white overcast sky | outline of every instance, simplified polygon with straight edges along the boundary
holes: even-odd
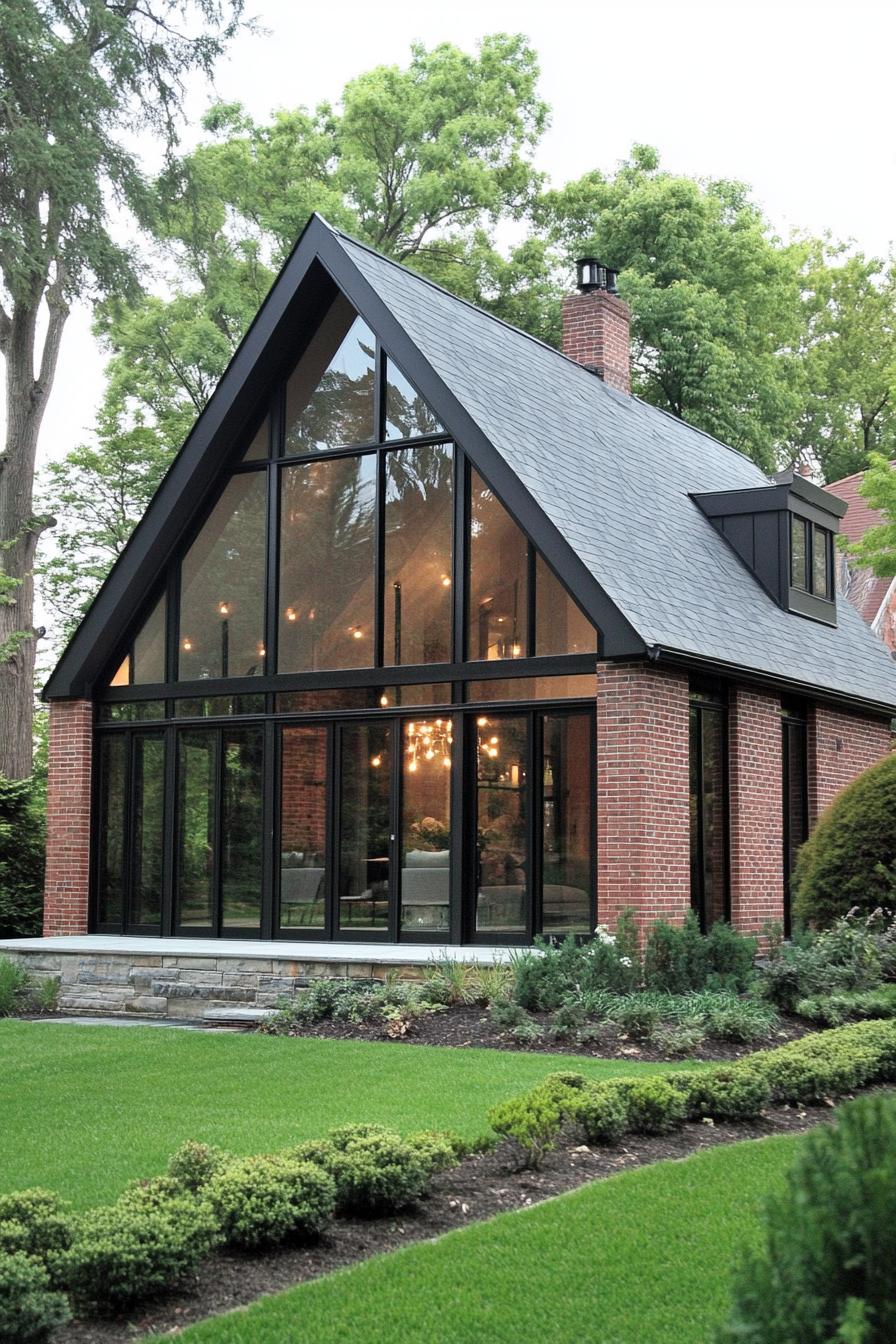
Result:
[[[537,157],[556,185],[596,167],[610,171],[636,140],[658,146],[665,167],[681,173],[738,178],[749,183],[777,230],[830,231],[870,252],[883,253],[896,236],[896,145],[894,138],[894,50],[896,5],[881,0],[776,0],[630,0],[623,4],[575,3],[570,0],[456,0],[449,4],[412,0],[335,0],[322,4],[290,0],[248,0],[247,7],[269,32],[241,38],[217,73],[216,92],[222,99],[242,101],[257,119],[274,109],[337,99],[346,81],[378,63],[405,64],[411,41],[450,41],[470,50],[484,33],[524,31],[540,55],[542,93],[554,112]],[[87,435],[102,388],[102,357],[90,334],[89,313],[76,309],[65,334],[57,382],[46,417],[41,457],[60,456]],[[214,95],[199,81],[191,87],[186,143],[194,137],[196,121]]]

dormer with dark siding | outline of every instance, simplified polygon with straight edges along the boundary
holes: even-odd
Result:
[[[774,484],[763,487],[694,495],[690,496],[759,582],[782,609],[836,627],[837,619],[833,565],[834,539],[847,506],[803,476],[789,472],[779,476]]]

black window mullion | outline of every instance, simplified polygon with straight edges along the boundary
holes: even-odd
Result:
[[[328,866],[329,909],[328,937],[335,938],[341,931],[339,894],[340,890],[342,853],[339,841],[340,835],[342,804],[342,725],[334,722],[330,725],[331,765],[331,777],[329,785],[328,840],[332,847],[332,862]]]
[[[469,472],[465,454],[455,444],[454,455],[454,536],[452,563],[453,606],[453,638],[452,656],[455,663],[463,663],[466,653],[468,586],[468,548],[470,503],[469,494]]]
[[[278,917],[274,883],[278,881],[279,863],[275,863],[275,855],[279,853],[279,838],[276,827],[276,820],[279,773],[278,736],[275,722],[270,718],[261,726],[263,735],[262,780],[262,880],[260,926],[261,938],[271,939],[275,931],[275,921]]]
[[[378,338],[376,339],[375,350],[375,363],[374,370],[375,374],[374,389],[374,434],[377,442],[384,442],[386,437],[385,430],[385,397],[384,392],[386,355]]]
[[[266,512],[267,542],[266,546],[264,642],[265,652],[264,667],[266,675],[275,673],[278,666],[279,602],[280,467],[276,464],[269,464],[267,471],[267,503]]]
[[[165,658],[167,683],[173,683],[177,680],[178,666],[178,653],[180,634],[180,564],[179,560],[171,565],[166,581],[166,645]]]
[[[162,913],[160,931],[163,936],[173,936],[175,924],[175,885],[176,808],[177,796],[177,736],[175,727],[170,724],[165,726],[165,777],[164,796]]]
[[[133,888],[133,878],[132,867],[134,860],[133,812],[135,759],[134,744],[134,731],[128,731],[125,737],[125,758],[123,774],[124,792],[122,815],[124,828],[122,862],[121,931],[126,933],[131,922],[131,907]]]
[[[463,942],[466,913],[463,909],[464,892],[471,889],[471,884],[465,880],[465,865],[468,865],[467,815],[475,810],[475,794],[465,787],[465,774],[469,773],[467,758],[467,745],[468,735],[465,731],[464,715],[456,710],[451,717],[453,743],[450,788],[450,814],[451,822],[449,896],[449,941],[456,946]]]
[[[381,668],[384,663],[384,605],[386,598],[384,590],[385,576],[385,513],[386,459],[384,450],[377,453],[376,499],[374,529],[374,667]]]
[[[590,847],[590,871],[591,887],[590,891],[591,929],[595,928],[599,921],[599,906],[600,894],[598,890],[598,825],[597,810],[599,762],[597,752],[596,714],[592,711],[589,715],[590,764],[589,769],[589,798],[590,812],[589,825]]]
[[[391,731],[390,821],[389,864],[388,938],[392,942],[398,942],[400,935],[400,909],[401,895],[400,862],[403,797],[402,778],[402,720],[392,719],[389,726]]]
[[[220,938],[223,920],[222,869],[221,855],[222,843],[222,818],[224,787],[225,754],[223,748],[223,728],[214,729],[214,793],[212,817],[212,931],[214,937]]]
[[[526,657],[534,657],[536,653],[536,553],[534,545],[529,541],[527,552],[527,592],[526,596],[527,608],[527,624]]]
[[[528,721],[527,742],[527,785],[526,790],[527,814],[527,827],[529,834],[529,870],[527,876],[527,914],[526,931],[527,941],[531,942],[536,933],[542,933],[543,907],[543,832],[544,815],[543,778],[544,768],[543,741],[544,713],[533,711],[526,715]]]

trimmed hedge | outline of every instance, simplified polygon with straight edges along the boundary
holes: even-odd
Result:
[[[812,833],[800,849],[792,882],[794,916],[798,921],[825,927],[854,907],[871,914],[876,908],[894,906],[894,865],[896,861],[896,755],[891,755],[861,774],[839,793],[820,817]]]
[[[72,1245],[59,1257],[61,1281],[77,1300],[99,1311],[117,1310],[135,1300],[163,1292],[195,1270],[199,1263],[219,1241],[218,1221],[208,1205],[188,1196],[160,1199],[157,1205],[128,1193],[115,1205],[93,1210],[80,1218]]]
[[[263,1155],[234,1160],[210,1179],[204,1191],[225,1244],[252,1249],[292,1238],[310,1239],[317,1236],[333,1214],[336,1203],[336,1187],[332,1178],[321,1166],[279,1155]]]
[[[337,1212],[375,1216],[407,1206],[422,1196],[436,1160],[433,1143],[423,1144],[406,1142],[396,1133],[378,1125],[343,1126],[330,1132],[326,1140],[300,1145],[287,1153],[291,1158],[316,1162],[335,1182],[335,1203]],[[439,1160],[444,1162],[447,1156],[443,1147]]]
[[[528,1093],[499,1104],[488,1113],[489,1122],[498,1133],[518,1145],[522,1167],[538,1167],[546,1153],[552,1150],[565,1123],[578,1125],[592,1143],[616,1143],[627,1133],[668,1133],[687,1119],[729,1121],[755,1119],[769,1102],[808,1103],[835,1098],[874,1084],[896,1082],[896,1024],[895,1020],[861,1022],[810,1036],[775,1049],[755,1053],[744,1060],[701,1071],[675,1073],[666,1078],[615,1079],[595,1084],[576,1074],[554,1074]]]
[[[42,1344],[56,1328],[62,1326],[70,1319],[71,1313],[64,1294],[51,1290],[48,1273],[38,1261],[23,1252],[9,1253],[0,1251],[0,1344]]]

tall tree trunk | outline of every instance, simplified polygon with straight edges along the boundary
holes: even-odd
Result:
[[[56,365],[67,308],[63,302],[51,302],[39,373],[34,371],[37,318],[37,306],[15,306],[3,343],[6,368],[6,440],[0,466],[0,773],[14,780],[28,777],[32,771],[35,655],[38,633],[34,628],[34,560],[38,540],[45,523],[34,516],[33,485],[39,432]]]

